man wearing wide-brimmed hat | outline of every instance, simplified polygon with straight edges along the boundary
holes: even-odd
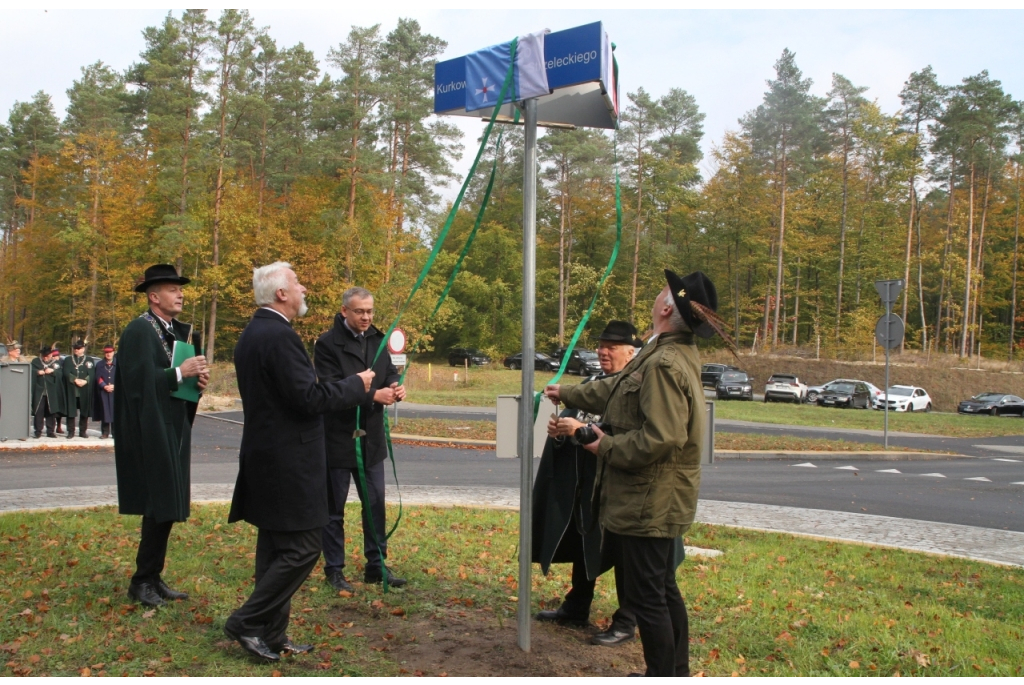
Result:
[[[32,393],[34,438],[41,438],[45,422],[46,436],[55,439],[55,417],[63,413],[63,391],[61,385],[61,368],[57,352],[48,345],[43,345],[37,358],[33,359],[30,366],[33,380]]]
[[[79,437],[87,438],[88,422],[92,412],[92,386],[94,377],[95,365],[91,358],[86,355],[85,340],[79,339],[72,344],[72,353],[63,360],[62,365],[67,423],[67,439],[74,438],[76,424],[78,420]]]
[[[602,415],[604,429],[593,427],[598,438],[584,447],[598,456],[594,493],[597,515],[604,531],[604,545],[622,572],[622,604],[633,612],[640,630],[648,676],[689,676],[688,624],[685,606],[675,579],[675,541],[693,523],[701,475],[700,458],[705,426],[704,396],[700,378],[700,360],[693,336],[709,337],[723,328],[716,314],[717,296],[713,283],[700,271],[681,278],[666,269],[667,284],[655,300],[652,310],[653,334],[636,358],[614,377],[574,387],[551,385],[545,391],[549,398]]]
[[[533,561],[539,564],[546,575],[552,563],[572,563],[571,589],[558,609],[540,611],[536,616],[537,620],[587,627],[598,574],[605,571],[608,564],[601,565],[601,529],[592,516],[591,495],[596,474],[596,458],[575,439],[574,434],[579,427],[601,420],[599,415],[569,406],[549,422],[548,433],[535,481],[533,500]],[[642,346],[635,327],[630,322],[613,320],[609,322],[598,338],[598,355],[602,373],[587,378],[583,384],[618,374],[633,357],[637,348]],[[613,626],[591,639],[597,644],[612,646],[633,640],[635,633],[635,622],[630,611],[621,607],[613,616]]]
[[[147,606],[161,606],[169,599],[187,599],[187,594],[173,590],[162,579],[168,541],[173,523],[187,520],[190,507],[190,436],[197,405],[171,395],[185,378],[198,377],[200,391],[205,388],[209,378],[205,357],[196,356],[186,360],[176,369],[171,362],[174,343],[189,341],[191,325],[181,323],[175,318],[184,308],[182,286],[190,280],[179,275],[172,265],[160,264],[146,268],[144,279],[134,288],[136,292],[146,294],[149,309],[127,325],[117,346],[118,358],[114,371],[115,396],[113,430],[120,514],[142,515],[141,537],[136,559],[136,570],[128,589],[129,597]]]

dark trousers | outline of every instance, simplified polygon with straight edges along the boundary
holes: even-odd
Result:
[[[656,677],[689,676],[689,664],[688,620],[685,606],[675,579],[674,539],[627,536],[605,531],[604,542],[617,559],[616,568],[622,571],[622,593],[619,598],[633,611],[640,632],[647,669],[646,675]]]
[[[81,398],[69,398],[69,402],[74,402],[69,408],[69,414],[67,418],[68,436],[71,437],[75,434],[76,417],[81,411],[80,407],[82,402]],[[79,435],[84,438],[87,434],[89,415],[82,411],[81,416],[80,430]]]
[[[43,430],[45,421],[46,434],[52,438],[55,434],[55,416],[50,412],[48,398],[44,396],[40,401],[35,411],[33,418],[34,431],[36,437],[40,437]]]
[[[141,536],[136,558],[136,565],[137,569],[131,580],[131,584],[149,583],[154,584],[158,583],[165,564],[168,541],[174,521],[158,522],[153,517],[143,516],[141,526]]]
[[[321,551],[322,528],[315,528],[310,530],[278,532],[258,529],[255,563],[255,586],[248,600],[226,620],[226,628],[242,636],[261,637],[271,649],[281,645],[287,640],[287,627],[289,622],[291,598],[308,576],[318,561]]]
[[[564,612],[575,618],[588,620],[596,586],[596,579],[589,579],[584,561],[583,539],[576,528],[576,523],[572,522],[564,534],[558,546],[558,553],[570,555],[575,559],[572,566],[571,587],[564,600],[562,607]],[[612,623],[616,630],[631,631],[635,630],[636,622],[633,612],[624,605],[620,565],[614,564],[614,573],[616,590],[620,605],[612,617]],[[616,562],[602,553],[602,568],[605,570]]]
[[[381,560],[387,558],[385,507],[385,463],[381,462],[365,469],[366,481],[369,496],[368,507],[364,506],[362,512],[363,544],[366,560],[365,573],[371,575],[381,574]],[[329,473],[330,485],[337,510],[337,514],[331,514],[329,523],[323,529],[323,551],[325,562],[325,573],[328,578],[345,567],[345,545],[344,510],[351,482],[355,481],[360,502],[367,503],[367,496],[359,480],[358,469],[340,469],[330,468]],[[367,514],[368,508],[373,518],[372,530]]]
[[[111,423],[101,421],[101,437],[106,438],[110,437],[111,427]]]

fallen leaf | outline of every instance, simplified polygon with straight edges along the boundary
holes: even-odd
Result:
[[[371,607],[376,609],[380,609],[384,608],[384,604],[383,601],[378,599],[371,602]]]
[[[28,660],[29,662],[34,664],[39,662],[42,658],[38,655],[34,654],[30,656],[29,655]]]
[[[775,641],[793,641],[794,639],[792,635],[788,631],[784,631],[777,636],[776,635]]]
[[[859,662],[855,661],[851,661],[850,663],[849,661],[849,668],[854,669],[858,669],[861,667],[860,666]]]
[[[351,598],[353,595],[353,593],[349,591],[344,590],[340,590],[339,592],[338,590],[338,596],[345,598]]]
[[[81,677],[90,677],[92,673],[91,669],[87,667],[80,669],[79,673]]]
[[[396,616],[403,616],[405,615],[405,611],[404,609],[400,607],[395,607],[390,613],[391,615]]]
[[[156,614],[156,610],[155,609],[144,612],[142,615],[143,618],[151,618]]]
[[[282,675],[281,671],[277,670],[273,670],[271,676],[274,677],[281,677]]]

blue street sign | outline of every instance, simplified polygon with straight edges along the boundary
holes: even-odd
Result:
[[[618,84],[613,64],[611,42],[600,21],[590,24],[544,35],[543,59],[550,93],[538,97],[538,119],[541,125],[548,123],[600,128],[615,128],[618,117]],[[438,63],[435,67],[435,95],[434,110],[436,114],[481,117],[490,117],[492,107],[477,108],[496,83],[499,91],[505,73],[483,74],[475,64],[471,69],[473,82],[467,83],[467,55]],[[512,104],[503,104],[498,117],[513,117]],[[475,55],[494,53],[496,46],[474,54],[474,61],[479,62]],[[508,60],[506,50],[504,65],[507,70]]]

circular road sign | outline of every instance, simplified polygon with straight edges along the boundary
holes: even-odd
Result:
[[[388,341],[388,349],[393,354],[400,354],[404,352],[407,340],[405,332],[400,328],[395,328],[391,334]]]
[[[901,318],[895,314],[890,313],[881,317],[876,325],[875,336],[878,343],[884,348],[892,349],[898,347],[902,342],[905,332],[905,325]]]

